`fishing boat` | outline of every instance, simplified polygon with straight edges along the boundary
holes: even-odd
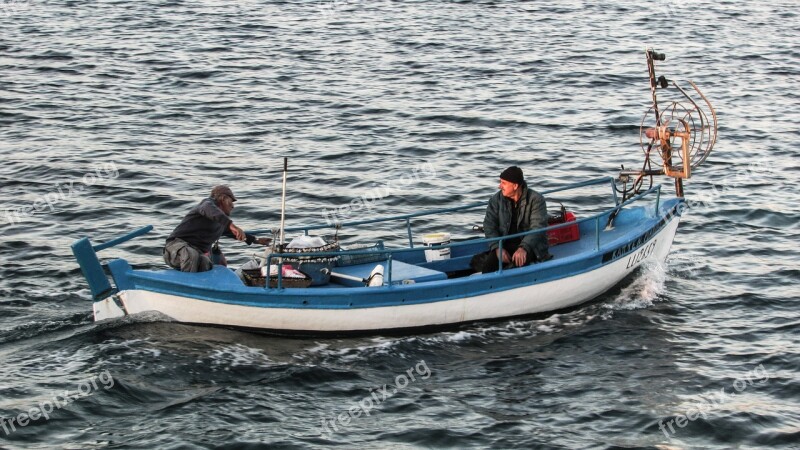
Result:
[[[618,175],[589,180],[541,192],[546,198],[557,193],[562,198],[579,188],[607,186],[610,208],[581,218],[560,211],[559,219],[546,228],[493,239],[432,240],[415,243],[413,223],[436,216],[472,211],[482,217],[486,202],[342,224],[350,230],[382,223],[397,223],[407,236],[407,246],[385,247],[376,242],[354,249],[328,245],[300,253],[280,245],[267,252],[254,271],[237,271],[218,265],[208,272],[186,273],[174,270],[136,270],[124,258],[101,262],[96,253],[152,231],[152,225],[96,246],[86,236],[74,242],[71,248],[91,290],[95,320],[113,320],[130,315],[156,311],[177,322],[235,327],[278,333],[312,335],[391,332],[447,327],[469,322],[496,320],[559,310],[590,301],[619,284],[644,263],[666,260],[686,204],[683,197],[683,181],[706,159],[716,141],[717,119],[712,105],[694,83],[689,83],[702,100],[698,103],[676,83],[655,75],[655,62],[665,60],[664,55],[647,48],[646,53],[653,104],[640,125],[641,144],[646,158],[640,170],[622,170]],[[515,268],[500,266],[496,272],[471,274],[470,261],[475,254],[487,251],[490,244],[533,233],[548,233],[552,260]],[[283,217],[280,237],[292,232],[310,236],[332,226],[328,224],[283,228]],[[676,196],[668,198],[653,180],[657,175],[674,178]],[[682,98],[660,109],[656,93],[671,91]]]

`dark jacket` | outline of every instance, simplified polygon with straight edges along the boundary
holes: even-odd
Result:
[[[229,228],[232,221],[215,203],[212,198],[205,198],[197,205],[191,209],[167,239],[167,243],[176,238],[182,239],[190,245],[203,253],[209,252],[213,243],[217,241],[223,235],[234,237]],[[255,241],[255,236],[248,234],[246,241],[248,245]]]
[[[547,227],[548,216],[544,197],[536,191],[528,188],[527,184],[523,184],[523,190],[519,202],[519,212],[517,223],[518,233]],[[511,223],[512,215],[513,201],[503,196],[499,190],[489,201],[483,224],[486,237],[491,238],[499,237],[508,235]],[[544,232],[530,234],[523,237],[520,247],[524,248],[530,255],[535,255],[538,260],[545,260],[549,257],[547,237]],[[489,245],[491,250],[497,249],[499,242],[493,242]]]

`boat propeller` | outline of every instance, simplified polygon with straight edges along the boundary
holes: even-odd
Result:
[[[626,170],[623,166],[618,180],[622,185],[623,201],[638,194],[642,188],[644,179],[649,176],[651,187],[653,176],[664,175],[675,179],[676,195],[683,198],[683,180],[691,177],[692,171],[706,160],[713,148],[717,138],[717,118],[715,110],[709,100],[692,81],[688,82],[701,101],[699,102],[677,83],[655,73],[655,61],[665,61],[666,55],[647,48],[646,53],[652,98],[652,104],[643,117],[640,126],[640,144],[645,155],[645,160],[641,170]],[[678,100],[672,100],[665,106],[660,106],[657,95],[660,91],[675,96]],[[627,187],[632,177],[633,185]]]

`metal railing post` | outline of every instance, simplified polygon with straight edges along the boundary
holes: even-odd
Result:
[[[503,239],[498,240],[498,248],[496,252],[496,257],[498,257],[498,273],[502,273],[503,271],[503,262],[501,257],[500,257],[503,253],[504,252],[503,247]]]
[[[392,253],[389,253],[387,261],[388,283],[387,281],[388,286],[392,287]]]
[[[271,254],[267,257],[266,268],[265,285],[265,289],[271,289],[269,283],[270,274],[270,270],[272,262],[272,256]]]
[[[616,188],[615,187],[615,182],[613,177],[609,177],[612,189],[613,197],[614,195],[615,206],[617,206],[619,205],[619,201]]]
[[[406,218],[407,231],[409,243],[409,248],[414,248],[412,235],[410,218]]]
[[[277,268],[278,272],[277,289],[282,289],[282,273],[283,259],[281,256],[279,263],[279,267]],[[268,282],[268,277],[267,280]]]
[[[659,213],[660,195],[660,186],[659,184],[656,195],[656,198],[655,213],[657,217]]]
[[[596,250],[599,250],[600,246],[600,223],[599,216],[595,218],[595,223],[596,243]]]

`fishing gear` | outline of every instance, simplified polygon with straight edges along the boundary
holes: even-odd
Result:
[[[623,166],[617,181],[622,184],[622,189],[614,188],[623,195],[623,202],[641,192],[645,178],[649,178],[651,188],[654,176],[664,175],[675,179],[676,196],[683,197],[683,180],[691,177],[692,171],[707,159],[716,142],[717,136],[717,117],[714,107],[693,81],[688,81],[695,93],[702,101],[702,106],[690,94],[674,81],[670,81],[665,76],[656,76],[655,65],[656,61],[666,61],[666,55],[647,48],[646,55],[652,100],[652,105],[644,115],[640,125],[640,145],[644,152],[645,159],[641,170],[626,170]],[[658,91],[679,94],[679,99],[670,101],[665,108],[659,105]],[[626,187],[632,177],[633,182],[630,188]]]

